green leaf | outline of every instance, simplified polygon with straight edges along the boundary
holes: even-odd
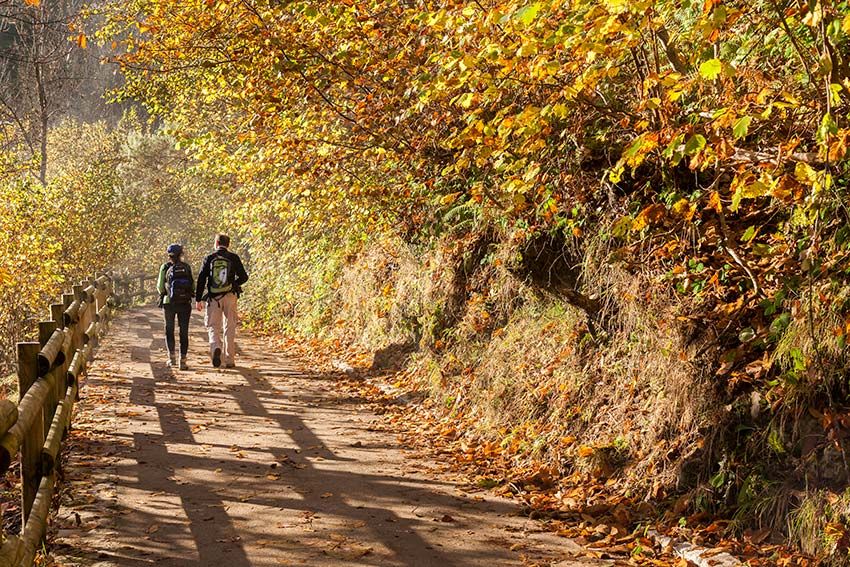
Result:
[[[517,10],[512,17],[514,20],[524,26],[529,26],[536,18],[541,8],[541,2],[535,2]]]
[[[703,136],[699,134],[695,134],[690,137],[687,142],[685,146],[684,153],[689,156],[695,154],[701,150],[706,146],[706,140]]]
[[[626,236],[629,232],[631,228],[633,223],[633,219],[628,216],[624,216],[613,223],[611,230],[613,236],[617,238],[622,238]]]
[[[743,116],[736,121],[733,127],[733,135],[735,139],[739,139],[744,137],[747,135],[749,126],[752,120],[752,116]]]
[[[773,247],[766,244],[760,243],[753,243],[752,248],[752,253],[757,256],[765,257],[770,256],[773,252]]]
[[[753,328],[749,327],[741,330],[739,334],[739,340],[743,343],[749,342],[755,338],[756,334]]]
[[[644,145],[645,139],[643,136],[639,136],[624,150],[623,157],[628,158],[632,158],[636,156]]]
[[[791,323],[791,317],[789,313],[785,312],[772,321],[769,328],[771,333],[775,335],[778,335],[784,332]]]
[[[663,152],[663,156],[668,159],[672,158],[675,152],[679,152],[683,151],[684,138],[684,134],[678,134],[667,146]]]
[[[806,365],[805,358],[801,349],[799,348],[792,348],[789,353],[792,359],[795,371],[802,371],[806,369]]]
[[[725,485],[727,480],[726,475],[724,471],[720,471],[712,477],[709,482],[714,489],[720,489]]]
[[[702,77],[708,80],[713,80],[717,78],[722,71],[722,63],[718,58],[713,58],[702,63],[699,68],[699,72]]]
[[[742,242],[749,242],[755,235],[756,231],[756,227],[754,225],[747,228],[747,229],[742,236],[741,239]]]
[[[820,143],[825,143],[828,137],[828,136],[837,134],[838,128],[836,122],[830,113],[826,113],[823,117],[817,133],[817,141]]]

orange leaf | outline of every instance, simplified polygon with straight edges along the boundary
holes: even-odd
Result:
[[[578,453],[580,457],[588,457],[594,454],[594,452],[595,452],[593,448],[589,446],[584,445],[580,447],[579,446]]]
[[[710,208],[712,208],[719,213],[722,212],[722,206],[719,193],[717,191],[713,191],[709,198],[708,204]]]
[[[632,231],[638,231],[644,228],[660,221],[666,214],[667,210],[665,206],[657,203],[644,208],[635,219],[632,226]]]

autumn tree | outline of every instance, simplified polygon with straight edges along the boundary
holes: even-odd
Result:
[[[844,4],[776,5],[771,3],[559,2],[349,2],[334,3],[166,2],[114,3],[104,35],[125,50],[116,60],[128,79],[124,94],[144,101],[152,112],[168,119],[203,165],[237,180],[250,214],[274,218],[284,230],[322,233],[329,226],[369,232],[380,226],[406,227],[411,235],[460,207],[499,225],[562,230],[577,237],[604,218],[614,222],[612,234],[626,246],[664,245],[672,257],[668,270],[687,255],[687,232],[699,231],[712,251],[712,274],[733,280],[756,299],[780,290],[782,277],[756,274],[759,257],[747,258],[729,225],[752,213],[813,216],[825,213],[813,195],[831,192],[846,150],[847,130],[841,126],[847,39]],[[765,231],[757,232],[746,244],[774,246]]]
[[[5,85],[0,100],[0,117],[4,124],[4,143],[7,149],[29,155],[42,186],[48,181],[48,131],[50,126],[64,117],[71,116],[85,120],[115,118],[115,113],[107,110],[102,94],[104,89],[115,85],[115,81],[100,64],[98,49],[88,49],[88,41],[83,29],[84,23],[81,13],[85,3],[77,0],[29,1],[24,2],[12,1],[0,2],[0,84]]]

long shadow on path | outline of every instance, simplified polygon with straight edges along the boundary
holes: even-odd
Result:
[[[236,370],[218,371],[207,367],[200,316],[193,316],[192,371],[175,373],[163,363],[159,311],[147,309],[130,313],[117,321],[84,388],[104,393],[105,405],[84,404],[83,414],[109,415],[111,421],[89,446],[95,454],[114,453],[114,462],[109,471],[110,500],[109,545],[97,542],[97,529],[80,538],[89,548],[101,548],[101,565],[215,566],[316,565],[522,565],[523,557],[511,550],[524,536],[525,521],[514,516],[514,504],[490,498],[479,502],[460,495],[452,484],[430,478],[422,472],[422,464],[405,459],[389,434],[372,426],[377,417],[356,400],[335,391],[335,376],[300,372],[291,362],[266,352],[260,339],[245,338]]]

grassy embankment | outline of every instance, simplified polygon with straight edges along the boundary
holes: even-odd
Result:
[[[769,528],[776,538],[787,539],[809,553],[826,553],[839,561],[844,496],[837,484],[845,473],[840,446],[830,443],[814,412],[798,410],[813,391],[803,384],[780,399],[772,389],[730,382],[721,363],[724,346],[707,324],[701,326],[699,301],[677,292],[663,275],[646,266],[630,269],[610,259],[615,251],[604,236],[582,241],[539,236],[514,245],[511,235],[489,231],[457,234],[429,244],[410,244],[388,237],[348,251],[328,255],[288,277],[301,279],[300,291],[287,293],[274,285],[280,274],[257,271],[248,311],[268,318],[269,305],[286,305],[284,316],[272,320],[290,332],[333,339],[373,353],[372,371],[405,388],[425,394],[425,404],[438,417],[458,425],[457,435],[497,453],[518,471],[540,468],[562,478],[584,478],[606,482],[608,497],[651,502],[669,523],[729,519],[729,534]],[[764,353],[779,372],[794,366],[793,348],[813,349],[807,330],[789,325]],[[268,296],[256,295],[255,289],[266,289]]]

